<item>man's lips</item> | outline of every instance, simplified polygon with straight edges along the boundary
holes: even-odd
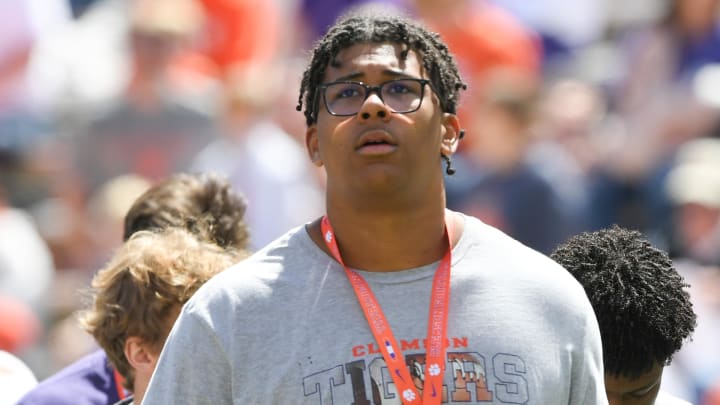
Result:
[[[397,148],[397,143],[394,138],[387,131],[381,130],[370,130],[365,132],[358,138],[358,142],[356,144],[356,151],[366,154],[374,155],[391,153],[393,151]]]

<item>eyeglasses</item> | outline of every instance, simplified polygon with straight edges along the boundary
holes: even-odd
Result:
[[[423,99],[425,84],[431,84],[429,80],[413,78],[403,78],[385,82],[377,86],[371,86],[361,82],[347,81],[340,81],[318,85],[318,91],[322,93],[325,106],[330,114],[336,116],[351,116],[357,114],[366,100],[372,92],[376,92],[383,103],[394,113],[410,113],[419,109]]]

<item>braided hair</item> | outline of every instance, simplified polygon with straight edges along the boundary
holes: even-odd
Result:
[[[329,29],[328,33],[315,44],[310,64],[303,74],[298,101],[297,110],[302,111],[304,97],[306,122],[308,126],[316,122],[319,105],[317,87],[321,84],[328,65],[337,66],[335,58],[340,51],[360,43],[383,43],[404,44],[406,47],[400,56],[405,59],[410,51],[415,51],[422,59],[423,66],[440,100],[442,111],[455,114],[459,97],[459,91],[467,88],[461,78],[455,61],[447,46],[436,33],[432,33],[419,24],[405,17],[383,15],[369,11],[355,11],[341,18]]]
[[[680,349],[684,340],[692,333],[696,325],[696,317],[686,289],[687,285],[674,268],[670,259],[666,253],[654,247],[636,231],[626,230],[616,225],[611,228],[589,233],[584,233],[571,238],[552,253],[550,257],[567,269],[583,286],[598,319],[602,341],[605,372],[610,375],[629,378],[636,378],[652,369],[654,364],[670,365],[672,355]]]

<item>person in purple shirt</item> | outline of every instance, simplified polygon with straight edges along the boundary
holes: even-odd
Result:
[[[103,350],[98,350],[83,357],[42,382],[27,394],[19,401],[18,405],[61,404],[92,405],[111,405],[125,398],[128,394],[116,378],[113,368]]]
[[[222,247],[246,250],[250,238],[244,219],[246,204],[243,198],[234,192],[226,179],[210,175],[177,174],[153,186],[137,199],[125,216],[123,241],[127,241],[136,231],[165,229],[172,227],[182,227],[199,237]],[[123,388],[123,379],[114,369],[104,351],[99,350],[80,359],[41,382],[20,400],[16,405],[113,405],[131,394]]]

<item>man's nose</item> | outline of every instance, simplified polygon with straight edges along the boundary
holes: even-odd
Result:
[[[385,104],[382,99],[377,90],[370,92],[367,97],[364,101],[358,114],[362,120],[367,120],[376,117],[383,119],[388,118],[391,112]]]

